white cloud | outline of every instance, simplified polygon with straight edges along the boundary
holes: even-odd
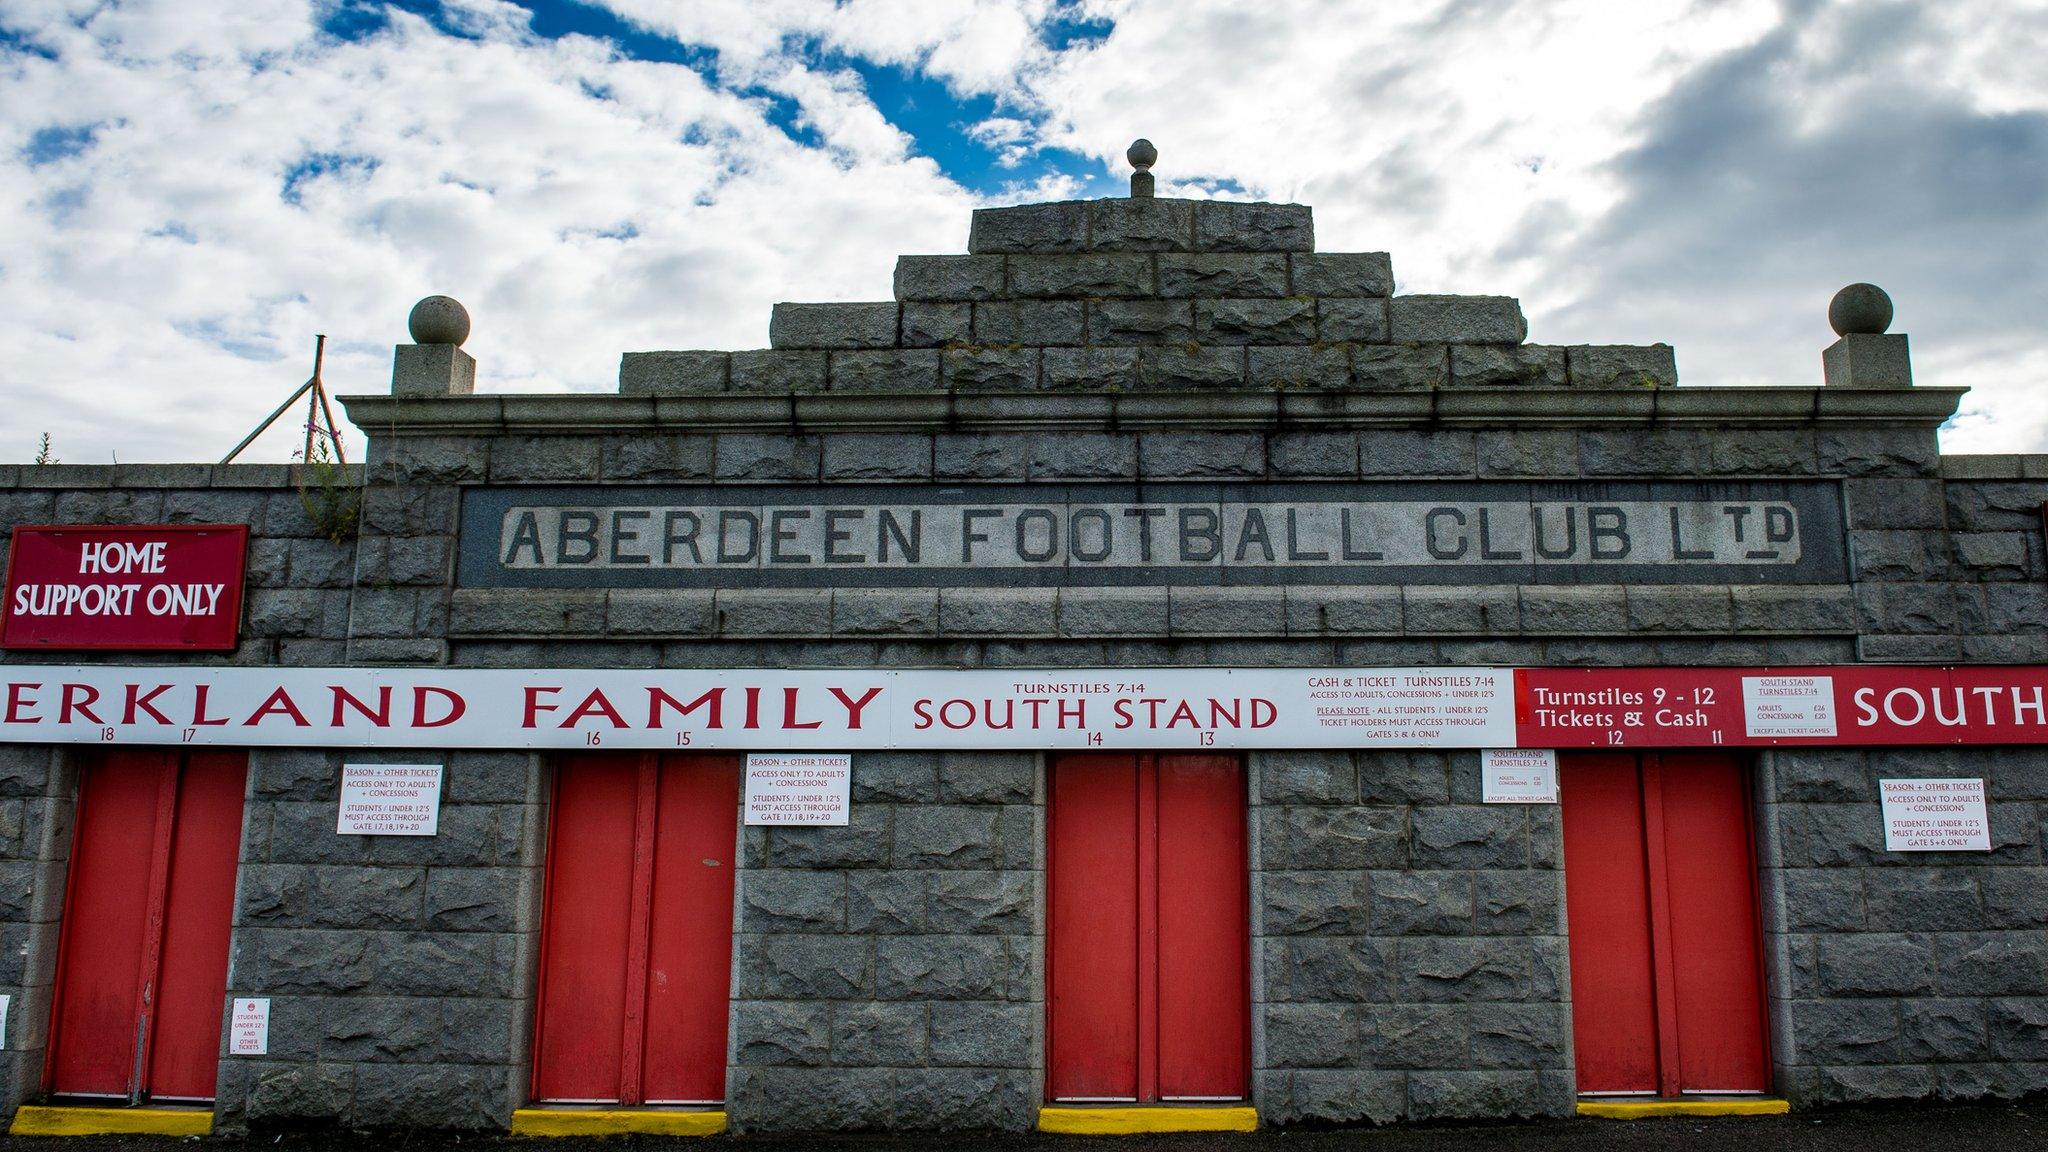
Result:
[[[1162,194],[1258,196],[1312,203],[1324,249],[1391,249],[1402,290],[1517,293],[1540,341],[1674,342],[1688,383],[1817,382],[1827,296],[1848,280],[1872,279],[1893,291],[1922,382],[1980,384],[1947,441],[1953,449],[2048,448],[2048,399],[2028,385],[2048,373],[2039,320],[2048,277],[2036,255],[2048,240],[2048,13],[2018,0],[1777,6],[1765,0],[1302,2],[1251,0],[730,0],[610,0],[637,26],[715,51],[715,83],[685,66],[624,58],[606,41],[537,38],[504,0],[460,0],[455,38],[410,15],[352,43],[319,34],[324,7],[302,0],[237,0],[195,20],[190,3],[0,0],[0,24],[35,48],[0,53],[0,365],[0,459],[24,459],[47,428],[65,459],[204,459],[224,449],[306,374],[313,331],[332,335],[328,380],[341,392],[382,392],[411,301],[445,291],[471,306],[482,386],[491,390],[609,389],[625,349],[760,346],[773,300],[882,298],[896,253],[962,250],[971,196],[880,111],[844,58],[915,69],[998,108],[967,128],[1016,178],[989,196],[1005,202],[1076,195],[1081,182],[1035,161],[1067,148],[1118,174],[1131,137],[1156,141]],[[1048,19],[1076,14],[1114,19],[1109,37],[1052,51],[1039,34]],[[290,451],[288,434],[263,444],[270,459]]]

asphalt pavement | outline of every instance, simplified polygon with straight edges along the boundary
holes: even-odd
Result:
[[[654,1148],[716,1152],[933,1152],[956,1149],[988,1149],[997,1152],[1077,1152],[1414,1152],[1751,1152],[1757,1148],[1793,1152],[2031,1152],[2048,1149],[2048,1099],[2017,1105],[1975,1106],[1910,1106],[1819,1111],[1769,1117],[1596,1120],[1413,1126],[1372,1129],[1289,1129],[1248,1134],[1140,1137],[1070,1137],[1035,1135],[821,1135],[794,1137],[547,1139],[424,1133],[276,1133],[243,1139],[135,1137],[75,1138],[0,1138],[0,1152],[135,1152],[145,1150],[241,1148],[294,1152],[400,1149],[414,1152],[635,1152]]]

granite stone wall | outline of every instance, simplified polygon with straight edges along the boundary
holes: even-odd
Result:
[[[1761,755],[1758,819],[1778,1088],[1799,1105],[1891,1099],[2013,1097],[2048,1090],[2048,860],[2042,839],[2048,826],[2048,748],[1777,749]],[[1953,776],[1986,778],[1993,852],[1886,853],[1877,784],[1880,779]]]
[[[502,1128],[526,1093],[545,819],[543,759],[524,752],[434,752],[253,749],[227,995],[272,998],[269,1055],[222,1059],[216,1124],[223,1132],[280,1123],[328,1122],[350,1127]],[[434,837],[342,836],[334,831],[343,760],[445,764],[439,831]]]
[[[1555,806],[1482,805],[1477,752],[1317,752],[1253,753],[1255,1013],[1261,1035],[1256,1093],[1262,1116],[1271,1121],[1371,1122],[1571,1114],[1574,1098],[1560,824]]]
[[[1014,752],[950,753],[855,753],[851,819],[845,828],[745,828],[735,924],[728,1114],[740,1131],[881,1128],[1028,1128],[1039,1104],[1043,989],[1041,756]]]

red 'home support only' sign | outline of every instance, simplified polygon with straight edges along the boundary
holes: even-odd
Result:
[[[0,601],[0,647],[15,649],[76,650],[91,649],[228,651],[237,645],[248,527],[240,525],[172,525],[168,526],[21,526],[12,535],[4,603]]]
[[[1436,747],[1691,747],[1781,745],[2029,744],[2048,742],[2048,669],[2041,666],[1547,669],[1466,668],[973,670],[967,671],[300,669],[0,665],[0,740],[16,742],[368,747],[850,749],[868,748],[1081,749]]]

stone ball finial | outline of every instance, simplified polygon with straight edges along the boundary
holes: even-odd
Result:
[[[1140,138],[1132,143],[1127,150],[1126,156],[1129,163],[1138,171],[1148,171],[1158,160],[1158,150],[1148,139]]]
[[[421,299],[412,309],[408,318],[408,329],[416,344],[461,345],[470,333],[471,325],[469,314],[462,304],[451,297],[443,295],[434,295]]]
[[[1848,285],[1834,295],[1828,309],[1829,324],[1839,336],[1858,334],[1882,334],[1887,330],[1894,316],[1893,303],[1886,292],[1874,284],[1858,282]]]

